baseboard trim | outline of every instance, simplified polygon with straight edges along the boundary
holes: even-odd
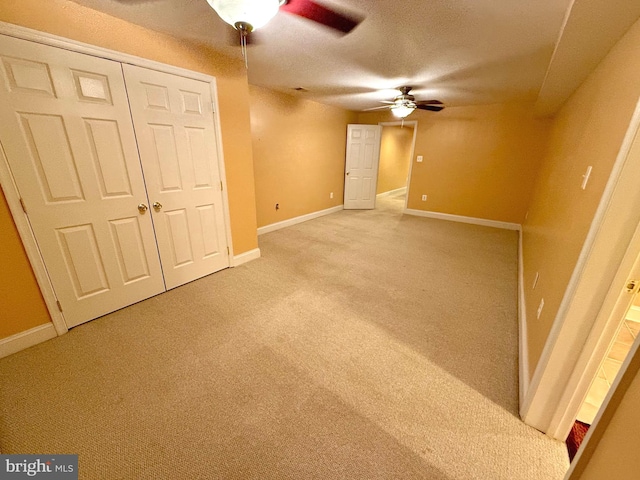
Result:
[[[519,352],[518,356],[519,372],[519,412],[522,408],[528,391],[530,379],[529,374],[528,340],[527,333],[527,328],[526,305],[524,283],[523,235],[523,231],[521,229],[519,233],[518,254],[518,310],[519,332]]]
[[[260,250],[261,249],[257,248],[252,250],[247,251],[233,257],[231,266],[236,267],[256,259],[260,258],[261,254]]]
[[[380,198],[394,195],[399,194],[406,194],[407,188],[406,186],[395,189],[375,195],[378,198]]]
[[[520,224],[484,219],[480,218],[470,217],[427,211],[412,209],[404,209],[405,214],[424,217],[444,220],[457,222],[491,227],[519,231],[522,229]]]
[[[343,210],[343,204],[323,210],[314,212],[286,220],[261,227],[257,229],[258,236],[260,235],[291,226],[326,215],[328,215]]]
[[[47,323],[0,340],[0,359],[56,337],[57,333],[53,323]]]

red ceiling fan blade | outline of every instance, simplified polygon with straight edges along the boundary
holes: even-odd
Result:
[[[303,17],[346,34],[350,32],[359,24],[361,20],[338,13],[311,0],[290,0],[279,8],[283,11]]]
[[[431,111],[438,112],[444,109],[444,106],[440,105],[416,105],[417,110],[418,109]]]

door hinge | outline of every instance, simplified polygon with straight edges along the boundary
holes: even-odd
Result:
[[[20,198],[19,201],[22,208],[25,214],[27,213],[26,205],[25,204],[22,198]]]
[[[223,183],[221,180],[220,183],[221,191],[223,191]]]
[[[227,245],[226,249],[227,247],[227,254],[230,255],[230,249]]]
[[[59,301],[58,299],[56,302],[58,308],[60,312],[63,312],[63,310],[60,302]]]
[[[631,280],[629,281],[628,281],[625,288],[628,293],[632,293],[633,292],[637,289],[639,282],[636,280]]]
[[[212,112],[213,113],[217,112],[216,111],[216,107],[214,102],[211,102]]]

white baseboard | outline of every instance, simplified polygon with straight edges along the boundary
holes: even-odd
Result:
[[[286,220],[261,227],[257,229],[258,236],[260,235],[284,228],[292,226],[300,223],[343,210],[343,205],[339,205],[331,208],[303,215]]]
[[[261,249],[257,248],[252,250],[247,251],[233,257],[231,266],[234,267],[239,266],[250,261],[260,258],[261,254],[260,250]]]
[[[416,216],[452,221],[463,223],[479,225],[510,230],[520,231],[522,229],[520,224],[484,219],[480,218],[470,217],[427,211],[412,209],[405,209],[403,213]]]
[[[57,333],[53,324],[54,323],[47,323],[0,340],[0,359],[30,347],[51,339],[56,337]]]
[[[527,327],[526,306],[524,282],[523,236],[522,229],[519,233],[518,256],[518,309],[519,331],[519,352],[518,356],[519,372],[519,410],[524,405],[524,401],[528,392],[530,379],[529,374],[528,340],[527,333]]]
[[[377,199],[378,198],[400,194],[406,194],[407,188],[406,186],[400,188],[381,193],[376,195]]]

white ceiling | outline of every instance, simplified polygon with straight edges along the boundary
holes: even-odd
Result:
[[[281,12],[260,31],[260,44],[249,48],[249,83],[262,86],[357,111],[379,105],[378,100],[389,100],[398,93],[389,89],[403,85],[414,86],[413,93],[418,100],[439,99],[449,106],[519,101],[535,101],[545,78],[570,0],[317,0],[322,4],[364,16],[364,20],[350,35],[338,36],[331,31],[310,21]],[[221,21],[205,0],[73,0],[78,3],[148,28],[209,45],[225,54],[241,58],[240,47],[229,45],[229,26]],[[304,87],[308,93],[294,92],[294,87]]]

